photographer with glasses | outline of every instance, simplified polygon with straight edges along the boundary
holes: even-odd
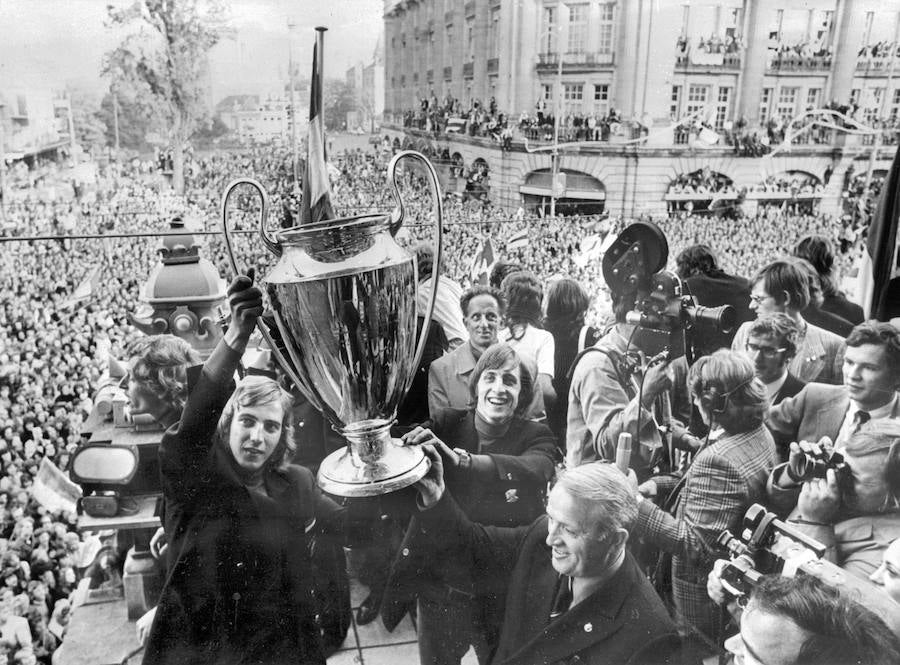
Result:
[[[753,363],[756,376],[765,384],[770,403],[774,406],[788,397],[792,397],[800,391],[806,383],[789,371],[789,364],[796,355],[800,329],[795,321],[784,313],[772,313],[761,317],[751,323],[744,351]]]

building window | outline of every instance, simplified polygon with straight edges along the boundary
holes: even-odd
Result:
[[[864,112],[865,123],[870,124],[874,122],[878,119],[885,88],[881,87],[869,88],[863,100]]]
[[[563,96],[566,113],[570,113],[581,112],[583,99],[583,84],[579,83],[577,84],[564,84],[563,89]]]
[[[554,98],[554,85],[550,84],[544,84],[541,86],[542,90],[542,99],[547,102],[552,102]]]
[[[489,29],[489,45],[488,43],[489,52],[492,57],[499,57],[499,33],[500,7],[496,7],[491,9]]]
[[[807,92],[807,108],[819,108],[821,100],[821,94],[822,90],[819,88],[809,88]]]
[[[859,89],[852,89],[850,96],[850,105],[856,105],[859,103],[861,90]]]
[[[608,112],[609,100],[609,84],[594,84],[594,110],[597,114],[604,115]]]
[[[604,4],[600,6],[600,17],[598,35],[598,53],[610,55],[613,51],[614,19],[615,4]]]
[[[567,5],[569,14],[568,29],[568,38],[567,51],[570,53],[582,53],[586,52],[587,40],[588,16],[589,5],[585,3]]]
[[[896,121],[899,116],[900,118],[900,88],[893,90],[893,93],[889,115],[892,121]]]
[[[446,49],[445,62],[452,60],[453,36],[454,36],[453,25],[451,24],[447,24],[445,29]]]
[[[680,117],[680,106],[682,90],[682,86],[678,85],[673,85],[670,100],[670,117],[673,121]]]
[[[541,53],[555,53],[557,50],[557,27],[558,15],[556,6],[545,6],[543,10],[541,49]]]
[[[782,87],[779,92],[779,95],[776,110],[777,115],[785,122],[790,122],[796,114],[798,91],[798,87]]]
[[[475,33],[474,18],[471,17],[466,19],[466,46],[467,50],[466,52],[468,61],[474,61],[475,57]]]
[[[715,128],[719,130],[724,129],[724,125],[731,115],[731,110],[730,106],[732,89],[729,87],[719,87],[717,98],[715,122]]]
[[[401,75],[400,81],[401,83],[401,87],[405,87],[406,85],[406,77],[405,75]]]
[[[703,110],[706,106],[709,92],[709,86],[703,85],[691,84],[688,88],[688,96],[686,112],[690,117]]]

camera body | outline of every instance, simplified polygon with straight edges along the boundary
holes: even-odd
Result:
[[[806,452],[800,462],[799,471],[794,471],[791,465],[787,465],[787,472],[790,479],[798,483],[818,478],[825,478],[828,470],[833,470],[840,485],[846,482],[850,475],[850,470],[843,457],[840,453],[821,450],[817,452]]]
[[[664,352],[672,359],[687,355],[690,363],[693,359],[693,335],[705,331],[728,333],[734,328],[737,319],[734,309],[728,305],[712,308],[700,306],[687,291],[681,279],[674,273],[665,269],[668,258],[668,247],[666,239],[659,227],[650,222],[637,222],[626,227],[605,253],[602,262],[604,278],[616,299],[628,302],[632,309],[626,313],[625,321],[637,326],[632,342],[648,356],[654,356]]]
[[[788,576],[801,575],[812,575],[829,584],[839,588],[855,600],[877,613],[896,632],[900,626],[900,606],[889,595],[866,579],[846,572],[835,564],[825,559],[826,546],[805,534],[794,526],[779,519],[760,504],[753,504],[744,516],[742,533],[739,538],[724,530],[717,540],[721,549],[729,558],[719,575],[722,585],[728,594],[737,599],[748,597],[763,575],[776,574]]]

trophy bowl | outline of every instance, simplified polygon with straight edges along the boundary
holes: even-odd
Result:
[[[398,153],[389,164],[388,175],[398,206],[392,214],[358,216],[295,226],[270,236],[265,227],[267,196],[260,183],[247,178],[230,183],[222,200],[222,216],[228,254],[237,273],[226,214],[227,195],[239,184],[255,186],[263,200],[259,233],[265,245],[279,260],[263,281],[278,330],[269,331],[260,320],[260,329],[278,363],[311,403],[327,417],[335,429],[347,440],[347,447],[329,454],[320,465],[318,481],[323,491],[340,496],[363,497],[385,494],[413,484],[427,474],[429,463],[421,448],[403,445],[389,435],[398,406],[408,390],[423,353],[439,280],[435,279],[417,340],[417,269],[415,257],[399,245],[394,237],[403,224],[404,211],[397,183],[397,164],[406,157],[421,162],[431,180],[435,233],[435,272],[440,266],[442,211],[437,175],[429,161],[419,153],[408,151]]]

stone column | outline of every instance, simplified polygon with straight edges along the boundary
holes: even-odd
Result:
[[[751,128],[759,124],[760,120],[758,113],[768,56],[769,31],[774,21],[774,9],[771,5],[771,0],[760,0],[749,3],[749,16],[747,22],[747,32],[743,37],[745,48],[742,64],[742,74],[740,88],[740,104],[736,118],[744,117]]]
[[[842,0],[842,8],[839,18],[840,23],[837,38],[834,43],[835,51],[829,95],[822,103],[827,103],[833,99],[842,104],[849,103],[850,96],[856,67],[858,50],[861,45],[865,28],[865,11],[858,0]]]

